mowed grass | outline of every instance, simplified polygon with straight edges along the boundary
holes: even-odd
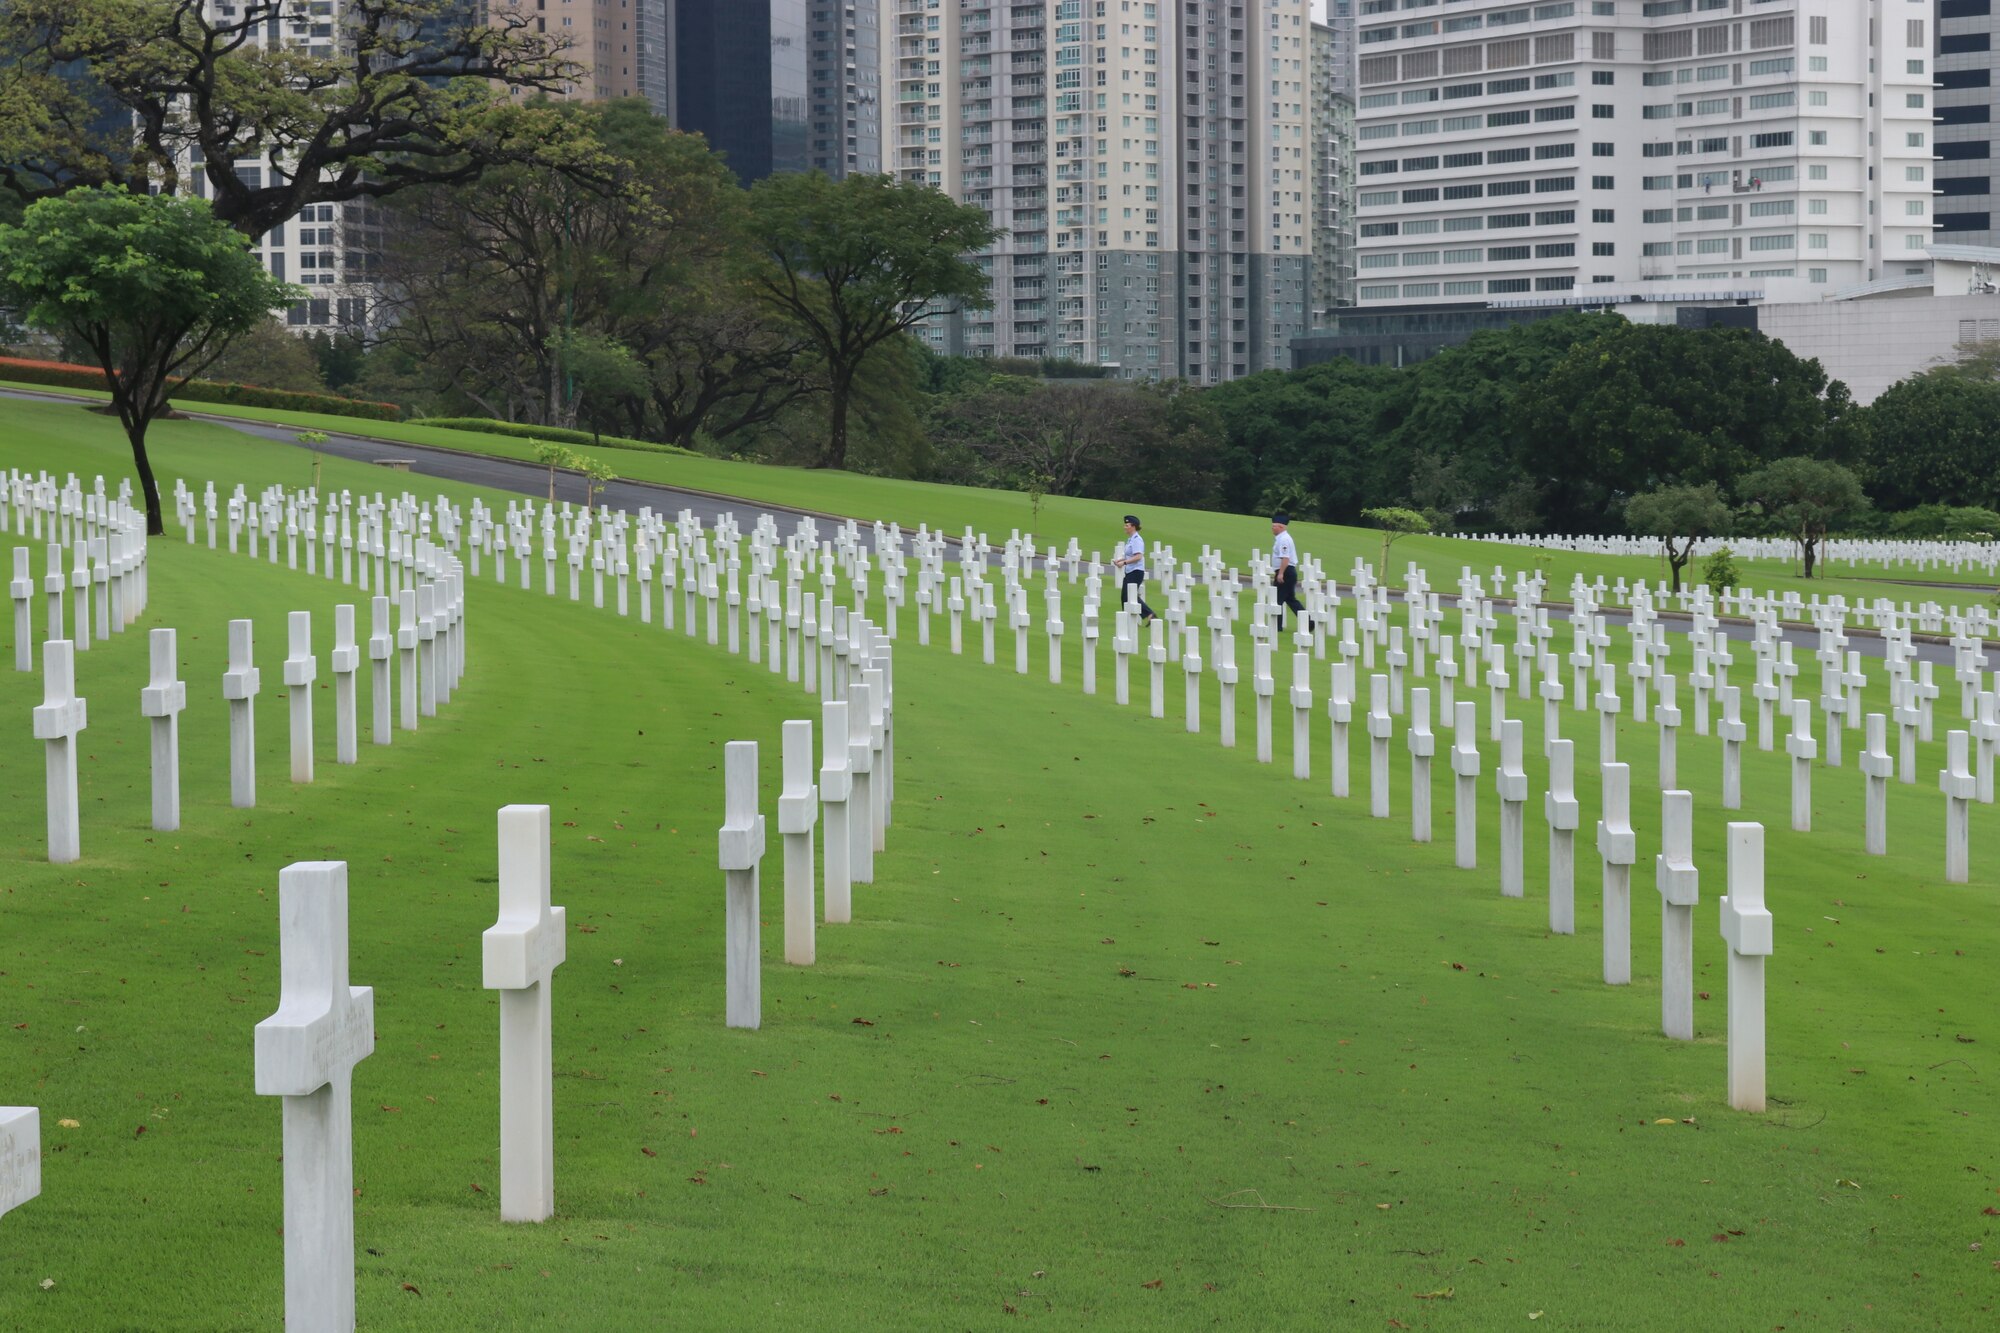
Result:
[[[0,1327],[269,1328],[282,1314],[279,1108],[252,1093],[251,1027],[277,1004],[276,872],[296,858],[350,862],[353,982],[376,987],[377,1051],[355,1075],[358,1300],[365,1327],[738,1327],[758,1317],[823,1328],[1056,1325],[1285,1327],[1584,1328],[1990,1326],[1999,1163],[1983,1052],[1994,1046],[1994,809],[1974,809],[1974,883],[1943,885],[1937,742],[1925,747],[1920,787],[1891,787],[1891,857],[1861,856],[1858,772],[1817,770],[1816,834],[1788,832],[1788,759],[1745,750],[1745,812],[1718,810],[1719,745],[1682,729],[1681,781],[1697,794],[1697,1042],[1659,1037],[1653,728],[1624,724],[1619,755],[1634,767],[1634,985],[1602,987],[1594,855],[1596,718],[1564,711],[1584,800],[1575,938],[1547,934],[1542,827],[1530,797],[1527,901],[1499,898],[1492,745],[1479,786],[1482,870],[1451,868],[1451,781],[1442,740],[1433,772],[1435,843],[1409,843],[1406,750],[1393,744],[1394,818],[1368,819],[1366,739],[1355,726],[1353,799],[1327,795],[1323,668],[1316,665],[1313,778],[1290,779],[1288,709],[1279,704],[1275,766],[1255,764],[1247,642],[1234,751],[1217,746],[1212,676],[1202,737],[1181,732],[1179,672],[1168,670],[1167,721],[1147,718],[1145,667],[1119,710],[1106,648],[1097,698],[1080,697],[1073,602],[1065,686],[1049,685],[1039,633],[1024,677],[1003,628],[994,668],[902,626],[895,825],[851,926],[822,930],[814,969],[782,964],[778,835],[765,865],[765,1029],[722,1027],[719,748],[738,737],[762,741],[764,810],[774,809],[779,722],[819,711],[797,688],[682,633],[478,580],[471,589],[471,673],[443,714],[349,769],[331,764],[331,689],[316,689],[320,781],[287,782],[281,616],[311,608],[323,659],[340,585],[180,543],[155,543],[148,619],[79,659],[93,724],[85,736],[84,861],[58,869],[43,860],[40,758],[26,727],[39,680],[0,672],[0,714],[17,719],[0,806],[0,1100],[44,1109],[45,1195],[0,1222]],[[497,1223],[497,1006],[479,984],[479,932],[494,919],[493,811],[514,800],[553,806],[555,898],[570,910],[569,960],[556,976],[557,1220],[534,1228]],[[1770,965],[1772,1112],[1742,1116],[1723,1105],[1722,829],[1731,816],[1765,822],[1778,950]],[[139,689],[148,625],[178,625],[191,703],[183,721],[185,830],[151,834]],[[227,619],[258,620],[260,809],[229,809],[220,677]],[[194,478],[302,481],[299,453],[179,422],[170,465]],[[119,451],[64,427],[9,435],[9,463],[119,476]],[[1531,792],[1542,787],[1540,704],[1509,700],[1526,724]],[[381,471],[328,462],[328,485],[383,487]]]
[[[580,452],[603,459],[620,478],[699,490],[860,519],[898,522],[912,532],[922,524],[955,536],[969,528],[999,545],[1015,532],[1032,533],[1041,549],[1077,540],[1083,551],[1110,555],[1122,535],[1121,519],[1133,506],[1122,501],[1030,496],[1024,493],[880,478],[846,472],[780,467],[742,461],[584,446]],[[1575,576],[1665,585],[1671,571],[1659,556],[1599,556],[1445,537],[1398,537],[1387,561],[1393,584],[1400,588],[1411,563],[1425,571],[1432,589],[1454,595],[1464,567],[1488,576],[1493,568],[1542,571],[1552,600],[1568,601]],[[1842,596],[1849,601],[1937,602],[1966,608],[1991,602],[1993,579],[1982,569],[1833,563],[1831,577],[1800,579],[1795,559],[1743,559],[1737,561],[1742,581],[1760,592],[1798,592],[1802,598]],[[202,403],[191,411],[525,461],[534,460],[534,443],[526,440],[448,428]],[[1249,551],[1270,549],[1268,515],[1245,516],[1169,507],[1143,510],[1147,539],[1167,543],[1183,561],[1195,561],[1205,545],[1224,552],[1228,564],[1247,569]],[[1381,534],[1377,531],[1301,520],[1290,528],[1305,553],[1318,560],[1329,576],[1350,583],[1356,559],[1378,567],[1382,562]],[[154,430],[175,441],[199,436],[210,428],[194,423],[165,423]],[[33,412],[41,406],[10,401],[6,412]],[[1980,585],[1973,589],[1911,587],[1925,583]],[[73,415],[52,404],[59,416],[40,420],[70,422]],[[1511,576],[1501,595],[1512,597]]]

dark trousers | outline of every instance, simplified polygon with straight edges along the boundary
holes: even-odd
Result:
[[[1143,587],[1146,576],[1144,572],[1139,570],[1129,570],[1124,573],[1121,588],[1121,605],[1135,603],[1143,618],[1149,618],[1154,614],[1143,598]],[[1136,592],[1128,594],[1123,590],[1135,588]]]
[[[1305,609],[1297,598],[1298,573],[1296,565],[1290,565],[1274,579],[1279,609],[1278,616],[1278,632],[1284,632],[1284,609],[1289,606],[1303,624],[1306,620]]]

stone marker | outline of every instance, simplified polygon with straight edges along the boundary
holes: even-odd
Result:
[[[178,716],[185,709],[186,695],[185,683],[178,679],[177,632],[170,628],[158,628],[149,633],[150,683],[141,690],[141,715],[151,719],[151,765],[153,828],[157,831],[176,831],[180,825],[180,805],[178,759]]]
[[[1480,770],[1480,757],[1476,741],[1476,704],[1469,699],[1455,702],[1451,766],[1455,775],[1455,863],[1458,868],[1471,869],[1477,867],[1477,780]]]
[[[398,690],[401,700],[399,721],[401,730],[415,731],[419,724],[418,658],[419,633],[416,590],[404,586],[398,595],[398,617],[397,642],[399,673]]]
[[[778,800],[779,831],[784,843],[784,909],[786,962],[798,966],[809,966],[815,962],[814,833],[818,815],[819,795],[813,781],[812,722],[807,719],[786,720],[782,729],[783,789]]]
[[[1662,852],[1656,856],[1656,886],[1662,902],[1662,1032],[1672,1039],[1693,1040],[1693,909],[1699,900],[1699,873],[1692,861],[1693,795],[1684,791],[1662,792]]]
[[[341,764],[358,763],[358,729],[356,687],[356,672],[359,662],[359,649],[356,643],[355,608],[352,604],[338,604],[334,610],[334,643],[330,653],[330,669],[333,675],[336,716],[336,761]]]
[[[498,812],[498,920],[482,934],[483,987],[500,991],[500,1209],[502,1221],[542,1222],[554,1211],[552,1072],[552,973],[566,958],[566,910],[551,904],[550,815],[547,805],[508,805]]]
[[[13,575],[9,588],[13,611],[14,665],[17,672],[32,672],[34,668],[32,621],[32,601],[34,586],[31,565],[31,552],[28,546],[15,546],[13,550]]]
[[[281,996],[278,1011],[255,1027],[255,1093],[283,1098],[284,1253],[287,1333],[351,1333],[355,1323],[351,1080],[354,1066],[374,1050],[372,988],[349,986],[347,863],[303,861],[280,872]]]
[[[223,677],[223,696],[230,704],[231,806],[242,809],[254,808],[256,801],[256,762],[254,701],[260,692],[260,671],[254,666],[253,645],[253,622],[247,619],[229,621],[229,667]]]
[[[371,631],[368,648],[371,665],[372,740],[375,745],[389,745],[392,739],[392,700],[390,662],[395,641],[390,620],[390,599],[383,594],[371,598]]]
[[[825,841],[823,856],[824,895],[823,911],[826,924],[850,923],[852,871],[850,800],[852,790],[848,741],[848,702],[828,701],[822,703],[822,763],[818,778],[818,795],[824,809]]]
[[[1812,761],[1817,758],[1817,744],[1811,733],[1810,703],[1803,699],[1794,699],[1792,707],[1792,732],[1786,737],[1785,749],[1791,757],[1791,826],[1794,831],[1810,832],[1812,824],[1811,779]]]
[[[1721,804],[1724,809],[1732,810],[1741,809],[1741,750],[1747,735],[1746,726],[1740,715],[1740,695],[1738,686],[1726,686],[1719,690],[1724,713],[1717,726],[1717,734],[1722,743],[1722,781]]]
[[[54,639],[43,643],[44,702],[32,711],[33,737],[45,743],[46,815],[47,855],[51,863],[66,864],[80,859],[80,825],[77,738],[87,726],[87,702],[76,695],[74,684],[74,647],[68,640]]]
[[[1411,802],[1412,840],[1418,843],[1429,843],[1432,839],[1431,796],[1431,767],[1437,741],[1431,727],[1431,696],[1428,687],[1416,687],[1410,693],[1410,724],[1405,738],[1411,758]]]
[[[1165,667],[1167,652],[1164,636],[1164,624],[1162,618],[1154,617],[1150,622],[1150,639],[1148,649],[1150,700],[1150,715],[1155,718],[1165,718]]]
[[[1670,674],[1660,674],[1656,681],[1659,691],[1659,700],[1654,713],[1659,732],[1658,779],[1661,791],[1675,789],[1677,785],[1677,749],[1678,731],[1682,721],[1682,714],[1676,702],[1677,690],[1676,678]]]
[[[1606,984],[1621,985],[1630,983],[1630,871],[1636,860],[1636,837],[1629,823],[1629,767],[1623,764],[1602,765],[1602,817],[1597,826],[1597,846],[1602,863],[1603,905],[1603,977]]]
[[[66,581],[63,571],[63,548],[58,542],[47,545],[47,570],[43,582],[46,604],[46,641],[65,640],[64,593]]]
[[[855,884],[873,884],[874,841],[872,827],[875,780],[871,722],[872,688],[868,682],[854,682],[847,690],[849,769],[851,780],[848,808],[850,877]]]
[[[1260,763],[1272,763],[1272,716],[1275,685],[1271,670],[1271,645],[1267,639],[1258,639],[1253,646],[1253,689],[1255,716],[1256,759]]]
[[[1239,673],[1235,658],[1235,639],[1232,633],[1225,632],[1220,636],[1216,676],[1218,684],[1218,732],[1220,745],[1224,748],[1234,748],[1236,711],[1234,706],[1235,694]]]
[[[1292,737],[1293,777],[1298,780],[1308,780],[1310,775],[1310,732],[1312,697],[1310,682],[1311,658],[1308,652],[1296,651],[1293,657],[1292,681],[1289,697],[1292,710]]]
[[[1772,918],[1764,903],[1763,825],[1738,821],[1727,826],[1727,892],[1720,900],[1720,932],[1728,947],[1727,1048],[1727,1084],[1729,1104],[1735,1109],[1756,1113],[1766,1109],[1765,958],[1773,953]]]
[[[419,676],[418,685],[419,713],[425,717],[436,716],[438,702],[439,655],[437,649],[439,614],[438,585],[426,583],[417,587],[415,597],[417,653]]]
[[[1869,713],[1865,721],[1865,747],[1859,757],[1859,767],[1865,779],[1864,849],[1870,855],[1886,855],[1886,813],[1888,780],[1894,769],[1894,763],[1886,749],[1886,718],[1880,713]]]
[[[761,1027],[761,991],[759,938],[759,869],[765,846],[765,822],[758,810],[757,743],[736,740],[725,745],[725,821],[718,834],[719,866],[725,873],[726,1024],[730,1027],[755,1029]]]
[[[1580,822],[1580,807],[1574,793],[1573,741],[1557,740],[1551,744],[1549,756],[1549,789],[1545,795],[1545,816],[1549,831],[1549,918],[1551,934],[1574,934],[1574,836]]]
[[[1200,637],[1198,633],[1190,633],[1185,636],[1184,645],[1183,667],[1185,696],[1185,730],[1192,735],[1200,732],[1201,703],[1201,677],[1203,669],[1203,660],[1200,654]]]
[[[1350,795],[1350,751],[1348,735],[1352,719],[1353,699],[1353,667],[1349,662],[1341,661],[1330,664],[1329,711],[1331,738],[1330,763],[1332,796],[1344,798]]]
[[[40,1166],[39,1110],[31,1107],[0,1107],[0,1217],[38,1196],[41,1189]]]
[[[1370,815],[1375,818],[1388,818],[1390,814],[1389,768],[1392,719],[1389,710],[1389,684],[1386,674],[1376,673],[1370,676],[1370,698],[1366,724],[1370,740]]]
[[[1525,897],[1524,862],[1524,811],[1527,792],[1527,775],[1523,767],[1523,722],[1519,719],[1509,719],[1503,724],[1500,760],[1495,772],[1496,786],[1501,805],[1500,838],[1500,883],[1503,896],[1518,898]]]
[[[283,664],[283,679],[289,693],[291,780],[295,783],[311,783],[314,777],[312,688],[316,675],[316,659],[312,652],[310,612],[296,611],[288,614],[288,655]]]
[[[1599,755],[1601,765],[1616,762],[1617,740],[1617,724],[1620,716],[1621,702],[1616,692],[1616,669],[1607,665],[1600,670],[1600,687],[1594,701],[1600,717]]]
[[[1969,823],[1970,803],[1976,795],[1976,780],[1968,765],[1968,733],[1962,730],[1950,730],[1947,736],[1947,762],[1939,777],[1940,786],[1946,798],[1945,851],[1945,880],[1952,883],[1964,883],[1969,881]]]
[[[1992,691],[1979,691],[1975,699],[1975,714],[1970,726],[1975,742],[1977,799],[1982,803],[1991,804],[1995,801],[1994,779],[1996,742],[2000,742],[2000,697]]]

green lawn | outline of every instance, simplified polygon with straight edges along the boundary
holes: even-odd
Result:
[[[1015,531],[1033,533],[1042,547],[1078,540],[1083,550],[1109,553],[1122,535],[1121,518],[1129,507],[1121,502],[1049,497],[1036,504],[1025,494],[724,460],[583,447],[582,452],[602,458],[623,477],[869,520],[897,521],[912,531],[922,524],[956,535],[969,527],[999,544]],[[1455,594],[1461,569],[1528,568],[1539,559],[1553,598],[1566,601],[1575,575],[1664,583],[1670,574],[1662,558],[1527,551],[1520,546],[1437,537],[1403,537],[1393,545],[1389,563],[1398,587],[1410,562],[1424,569],[1434,590]],[[201,412],[532,461],[531,442],[477,432],[304,413],[201,404]],[[1837,577],[1801,580],[1790,560],[1739,560],[1743,580],[1760,590],[1863,599],[1924,600],[1923,590],[1881,580],[1979,582],[1947,570],[1837,568]],[[1166,542],[1182,560],[1195,560],[1204,546],[1224,550],[1231,564],[1245,567],[1249,550],[1269,550],[1270,530],[1264,519],[1188,509],[1154,509],[1142,515],[1148,540]],[[1302,548],[1345,584],[1357,558],[1379,563],[1382,537],[1377,531],[1299,521],[1292,529]],[[1968,607],[1989,601],[1991,593],[1941,590],[1935,599]],[[194,423],[168,423],[154,429],[170,439],[170,427]]]
[[[1747,750],[1743,815],[1717,809],[1719,746],[1684,729],[1680,772],[1697,797],[1697,1042],[1658,1036],[1658,921],[1647,865],[1659,842],[1652,727],[1623,726],[1639,839],[1631,987],[1598,982],[1595,717],[1566,712],[1584,808],[1575,938],[1546,933],[1540,706],[1509,700],[1529,736],[1528,900],[1498,896],[1493,746],[1479,787],[1482,870],[1453,870],[1446,745],[1434,767],[1435,842],[1408,842],[1406,752],[1394,744],[1394,819],[1367,818],[1366,740],[1356,726],[1353,800],[1327,796],[1323,668],[1316,668],[1313,780],[1293,782],[1282,706],[1275,766],[1253,761],[1247,643],[1235,751],[1202,737],[1181,731],[1179,673],[1169,670],[1168,722],[1112,702],[1108,649],[1095,699],[1079,696],[1076,633],[1063,688],[1048,685],[1040,636],[1023,677],[1003,628],[993,668],[902,631],[895,826],[851,926],[821,930],[816,968],[783,966],[776,828],[765,887],[765,1028],[722,1027],[720,745],[763,741],[764,810],[775,805],[779,722],[819,712],[797,689],[694,638],[481,579],[470,590],[470,674],[444,714],[348,769],[331,764],[331,683],[321,664],[319,782],[287,783],[281,613],[310,608],[323,655],[340,585],[179,542],[154,544],[149,625],[178,625],[191,704],[183,720],[185,830],[158,838],[147,829],[144,633],[131,631],[85,654],[84,861],[58,869],[42,860],[40,759],[26,733],[36,680],[0,672],[0,714],[15,719],[0,821],[0,1101],[43,1108],[44,1196],[0,1221],[0,1328],[271,1328],[282,1310],[278,1107],[252,1094],[251,1028],[277,1005],[276,872],[294,859],[346,858],[351,870],[353,981],[376,987],[377,1051],[355,1074],[358,1306],[364,1327],[739,1327],[759,1318],[815,1328],[1003,1327],[1017,1317],[1099,1327],[1846,1328],[1991,1326],[2000,1163],[1983,1053],[2000,1041],[1994,1006],[1996,810],[1974,808],[1974,883],[1943,885],[1938,740],[1925,747],[1920,786],[1891,788],[1890,858],[1861,856],[1857,770],[1816,771],[1816,834],[1787,830],[1787,758]],[[569,960],[555,978],[558,1219],[537,1228],[497,1223],[496,1003],[479,985],[479,932],[494,919],[493,811],[516,800],[552,805],[556,899],[570,910]],[[1765,822],[1778,949],[1770,964],[1771,1113],[1742,1116],[1723,1104],[1723,958],[1715,917],[1725,817]],[[260,643],[260,808],[229,809],[220,689],[225,621],[254,616]],[[7,464],[117,478],[127,467],[111,431],[68,410],[8,404]],[[302,483],[304,456],[193,422],[162,427],[163,477]],[[385,488],[382,470],[328,461],[328,485]]]

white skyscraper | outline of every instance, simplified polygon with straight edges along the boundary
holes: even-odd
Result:
[[[1900,0],[1581,0],[1528,4],[1491,0],[1359,0],[1359,297],[1362,304],[1758,295],[1793,300],[1924,274],[1931,219],[1931,4]]]
[[[1187,377],[1210,382],[1289,362],[1289,338],[1305,326],[1310,177],[1307,149],[1309,0],[893,0],[892,107],[885,158],[900,179],[929,183],[985,210],[1007,234],[982,261],[992,278],[992,310],[939,313],[924,330],[934,347],[972,355],[1058,358],[1108,365],[1127,378]]]

